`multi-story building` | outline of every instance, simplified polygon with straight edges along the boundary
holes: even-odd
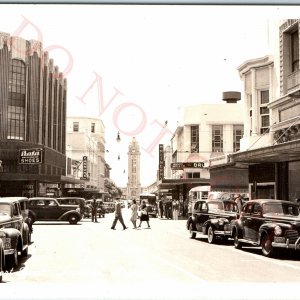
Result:
[[[65,136],[66,126],[66,115],[67,87],[66,80],[55,65],[53,60],[48,58],[48,53],[43,51],[41,42],[32,40],[28,41],[19,37],[13,37],[6,33],[0,32],[0,161],[0,196],[32,196],[52,194],[60,194],[63,185],[69,181],[66,176],[66,158],[65,154],[66,146]]]
[[[104,183],[105,173],[107,173],[107,165],[105,161],[105,127],[101,119],[97,118],[83,117],[67,117],[67,139],[66,137],[67,144],[66,154],[70,159],[68,163],[72,165],[68,169],[72,177],[79,179],[85,183],[79,185],[74,184],[68,185],[69,189],[81,191],[85,191],[90,194],[95,193],[104,193]]]
[[[181,201],[187,200],[188,191],[193,187],[210,184],[210,173],[207,162],[211,159],[211,164],[215,161],[224,160],[228,155],[240,149],[240,140],[243,135],[243,105],[239,103],[240,97],[240,92],[225,92],[222,97],[226,103],[206,104],[201,104],[184,108],[184,114],[183,125],[178,127],[171,140],[171,146],[164,149],[165,153],[164,165],[165,167],[164,177],[158,184],[160,194],[171,195]],[[237,177],[241,178],[241,186],[245,185],[243,182],[247,173],[243,172],[242,177],[240,173]],[[221,188],[226,190],[226,184]],[[170,173],[171,177],[166,177]]]
[[[300,198],[299,182],[300,176],[300,144],[299,140],[300,134],[300,106],[299,102],[300,94],[299,47],[299,19],[292,19],[282,21],[269,31],[280,38],[274,42],[273,57],[269,56],[247,61],[238,68],[241,77],[244,82],[245,110],[245,134],[241,142],[241,151],[230,156],[231,164],[247,166],[249,174],[249,190],[252,198],[274,198],[294,201]]]

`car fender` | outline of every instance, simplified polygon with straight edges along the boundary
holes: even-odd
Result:
[[[64,214],[60,216],[61,217],[57,219],[60,220],[67,220],[69,216],[69,215],[74,214],[78,216],[79,220],[82,218],[81,214],[75,210],[71,210],[64,213]]]
[[[24,222],[23,225],[22,230],[22,234],[23,246],[26,245],[30,244],[29,243],[28,237],[29,235],[29,226],[28,224]]]
[[[13,249],[16,245],[19,239],[20,238],[22,242],[22,237],[20,231],[14,228],[2,228],[2,230],[5,234],[7,238],[11,238],[11,245]]]
[[[237,237],[239,238],[243,238],[243,234],[241,233],[243,232],[238,220],[233,220],[235,221],[231,222],[231,237],[233,237],[235,233],[236,231],[237,233]]]

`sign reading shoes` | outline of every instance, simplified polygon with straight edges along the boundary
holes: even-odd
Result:
[[[171,163],[171,169],[176,169],[178,170],[186,168],[203,168],[204,166],[204,162],[178,162],[176,163]]]
[[[19,163],[22,164],[39,164],[43,163],[43,156],[44,150],[40,148],[36,148],[32,149],[23,149],[19,150]]]

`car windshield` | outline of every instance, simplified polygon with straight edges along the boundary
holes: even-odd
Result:
[[[263,205],[263,211],[265,214],[272,215],[295,216],[299,216],[299,210],[298,206],[292,204],[278,203],[268,203]]]
[[[232,212],[237,212],[238,210],[237,204],[233,202],[225,201],[224,204],[225,211]]]
[[[210,210],[224,210],[223,202],[218,202],[220,201],[216,202],[215,202],[211,201],[213,202],[208,202],[209,211]]]
[[[10,213],[10,206],[9,204],[1,203],[0,204],[0,214],[5,215],[9,215]]]

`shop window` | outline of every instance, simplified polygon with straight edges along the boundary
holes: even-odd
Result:
[[[189,172],[187,173],[186,174],[186,178],[200,178],[200,172]]]

